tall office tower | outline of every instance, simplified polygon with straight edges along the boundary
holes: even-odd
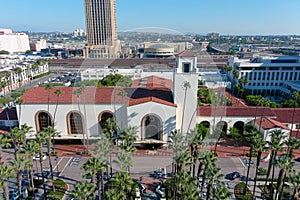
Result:
[[[90,58],[117,58],[120,51],[120,43],[117,39],[116,28],[116,4],[115,0],[84,0],[85,7],[86,23],[87,45],[84,52],[84,56]]]

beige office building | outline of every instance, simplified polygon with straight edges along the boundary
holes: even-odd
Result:
[[[90,58],[115,58],[119,57],[120,47],[120,43],[117,39],[116,28],[116,4],[115,0],[85,0],[86,29],[87,39],[87,45],[84,51],[84,56]]]

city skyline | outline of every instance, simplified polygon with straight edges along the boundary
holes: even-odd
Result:
[[[285,1],[277,0],[247,0],[242,3],[238,0],[225,1],[219,0],[208,1],[200,0],[201,1],[190,0],[183,4],[178,0],[150,1],[142,1],[134,0],[126,1],[117,0],[117,31],[120,32],[139,30],[149,30],[157,32],[180,33],[192,33],[205,34],[209,32],[218,32],[224,35],[230,34],[235,35],[300,35],[300,27],[295,26],[300,15],[297,10],[300,6],[300,2],[296,0]],[[45,1],[41,4],[39,0],[29,0],[25,1],[13,0],[8,1],[0,0],[1,4],[0,12],[2,13],[0,28],[11,28],[16,31],[50,32],[54,31],[67,32],[71,32],[77,28],[81,28],[85,29],[84,4],[83,0],[72,1],[68,0],[61,1],[55,0],[49,1]]]

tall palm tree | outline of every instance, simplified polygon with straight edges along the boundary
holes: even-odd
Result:
[[[33,170],[32,171],[33,166],[32,157],[36,155],[39,151],[39,147],[36,141],[34,140],[32,140],[28,142],[22,148],[22,149],[24,152],[27,160],[31,162],[29,164],[27,170],[29,174],[31,186],[32,191],[34,191],[35,185],[34,187]]]
[[[82,94],[82,89],[80,88],[78,88],[74,91],[74,95],[76,95],[77,101],[78,110],[81,115],[82,111],[81,113],[80,103],[80,97]],[[89,151],[87,149],[86,142],[85,131],[83,131],[83,140],[84,150],[85,152]]]
[[[47,103],[48,101],[47,106],[47,110],[49,114],[50,110],[49,112],[50,108],[50,91],[52,88],[53,87],[51,83],[47,83],[45,86],[46,91],[47,89],[48,94]],[[48,118],[48,124],[50,124],[50,118]]]
[[[42,160],[43,156],[43,143],[47,142],[47,137],[48,137],[46,133],[42,131],[43,132],[38,133],[36,136],[36,142],[38,143],[39,157],[40,159],[39,160],[41,171],[43,186],[44,194],[47,199],[47,194],[45,182],[45,177],[43,171],[43,164]]]
[[[191,88],[190,82],[186,81],[183,83],[184,91],[185,89],[184,96],[184,100],[182,113],[181,126],[181,131],[185,131],[183,129],[183,126],[185,114],[186,99],[187,91],[190,87]]]
[[[127,96],[128,93],[123,89],[119,92],[119,94],[117,95],[121,96],[122,100],[121,99],[123,105],[124,103],[124,97]],[[123,126],[123,110],[121,107],[121,129],[125,128]]]
[[[21,121],[21,105],[23,102],[22,98],[19,97],[16,101],[16,102],[19,106],[19,114],[18,118],[19,122],[19,127],[20,129]]]
[[[95,191],[96,187],[95,184],[89,183],[86,180],[75,185],[74,190],[70,192],[71,196],[73,196],[75,198],[82,200],[91,200],[95,198]]]
[[[120,193],[122,192],[126,194],[128,200],[131,196],[130,193],[136,188],[133,188],[134,182],[132,178],[130,177],[128,173],[123,171],[124,172],[116,172],[116,173],[115,177],[111,178],[109,184],[110,185],[112,189],[117,189]]]
[[[276,190],[275,199],[282,199],[283,192],[283,188],[285,180],[287,170],[289,172],[291,172],[292,171],[295,164],[296,163],[292,162],[290,158],[282,158],[278,160],[277,160],[275,164],[280,168],[280,171],[278,177],[277,186]]]
[[[189,199],[196,199],[199,197],[199,193],[197,190],[197,186],[195,182],[197,180],[193,177],[191,177],[190,172],[186,170],[182,170],[181,172],[176,175],[176,178],[177,182],[175,183],[177,188],[177,192],[176,196],[177,198],[186,200]]]
[[[25,155],[21,155],[15,158],[11,161],[10,162],[11,166],[12,166],[16,173],[17,182],[18,184],[18,188],[19,194],[22,194],[22,190],[21,192],[22,186],[22,170],[25,169],[26,165],[28,165],[28,162],[31,162],[27,160]],[[22,195],[20,195],[20,199],[22,199]]]
[[[51,176],[52,186],[52,190],[55,192],[54,178],[53,173],[53,168],[51,160],[51,148],[52,144],[51,139],[55,137],[57,135],[57,131],[51,126],[47,126],[49,127],[44,128],[42,132],[40,133],[38,133],[44,135],[45,138],[44,138],[47,145],[48,162],[49,164]]]
[[[219,181],[222,177],[223,179],[223,174],[220,173],[220,168],[217,167],[213,165],[214,166],[209,167],[207,170],[207,176],[208,182],[207,195],[206,200],[210,200],[210,197],[213,196],[211,191],[212,191],[213,184],[217,181]]]
[[[201,191],[203,191],[203,189],[205,182],[207,179],[209,175],[209,170],[216,166],[216,163],[218,159],[216,155],[216,153],[208,151],[203,160],[202,159],[202,163],[204,166],[203,172],[202,179]]]
[[[87,117],[86,110],[86,96],[84,93],[83,97],[83,101],[84,115],[84,133],[86,138],[86,142],[85,140],[87,150],[89,151],[89,135],[87,129],[87,122],[86,115]],[[86,89],[86,85],[83,83],[80,84],[80,89],[83,94]]]
[[[291,174],[290,174],[288,179],[291,184],[292,182],[293,186],[293,194],[292,198],[295,199],[297,199],[299,195],[300,185],[300,172],[293,171],[295,172]]]
[[[300,149],[300,140],[294,137],[289,137],[288,142],[287,140],[285,144],[286,144],[288,148],[287,151],[288,156],[291,158],[293,157],[293,151],[296,150]]]
[[[96,183],[98,190],[98,194],[99,198],[102,197],[103,197],[104,191],[103,177],[103,173],[106,167],[106,162],[105,157],[99,158],[92,157],[86,161],[82,167],[84,170],[92,176],[91,181],[92,184],[94,179],[96,176]],[[102,189],[102,194],[101,192]]]
[[[267,143],[269,150],[270,148],[271,153],[269,162],[268,166],[266,179],[264,187],[264,190],[267,184],[268,179],[270,175],[272,167],[273,167],[273,163],[275,162],[275,158],[277,157],[277,153],[278,151],[282,151],[283,149],[282,145],[286,137],[282,131],[282,130],[277,129],[271,132],[271,141],[268,141]],[[273,184],[274,174],[274,167],[273,169],[272,179],[271,183]]]
[[[10,167],[9,167],[6,165],[0,165],[0,186],[4,187],[3,188],[5,200],[9,200],[9,194],[8,181],[9,179],[14,177],[14,169]]]
[[[136,150],[135,149],[133,146],[134,143],[137,139],[137,132],[135,127],[133,127],[129,126],[122,131],[120,135],[120,139],[122,140],[122,144],[121,144],[120,148],[128,152],[132,152]]]
[[[226,187],[226,186],[223,182],[217,181],[216,187],[213,187],[213,197],[217,200],[227,200],[231,199],[232,195]]]
[[[6,136],[2,134],[0,134],[0,162],[1,164],[2,152],[3,154],[2,148],[5,147],[6,147],[6,148],[11,146],[11,142],[12,142],[11,138]]]
[[[255,132],[256,134],[253,138],[253,142],[254,146],[253,147],[257,152],[257,159],[255,173],[254,181],[253,194],[253,199],[255,196],[256,187],[257,181],[258,171],[260,164],[262,153],[265,149],[265,143],[262,136],[260,132]]]
[[[133,156],[131,152],[128,152],[122,149],[117,153],[117,157],[116,160],[112,161],[118,165],[121,171],[121,172],[125,172],[130,173],[130,169],[133,165],[134,161],[133,160]]]
[[[200,148],[199,148],[203,143],[208,134],[208,129],[202,124],[198,124],[195,128],[195,129],[188,132],[187,136],[187,140],[192,158],[192,164],[191,168],[192,176],[195,177],[195,168],[197,161],[199,157],[200,151],[199,153]]]
[[[54,92],[54,93],[56,96],[56,105],[55,110],[53,116],[54,120],[53,120],[55,124],[56,115],[58,107],[59,98],[61,94],[62,93],[60,89],[56,89]]]
[[[19,153],[20,147],[21,144],[25,143],[25,134],[23,134],[23,132],[17,127],[16,127],[11,130],[11,134],[9,135],[13,143],[14,151],[14,156],[16,159]]]

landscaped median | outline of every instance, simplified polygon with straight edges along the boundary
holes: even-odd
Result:
[[[248,187],[245,186],[247,185],[243,182],[241,182],[237,184],[234,189],[234,193],[237,200],[252,200],[253,196],[253,195]]]
[[[67,190],[67,185],[64,181],[60,179],[56,179],[55,181],[54,179],[55,191],[55,192],[51,190],[50,189],[47,195],[47,199],[54,200],[60,200],[62,199],[64,195]]]

